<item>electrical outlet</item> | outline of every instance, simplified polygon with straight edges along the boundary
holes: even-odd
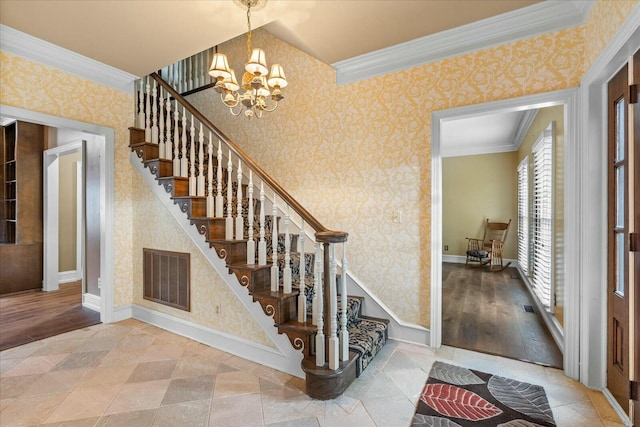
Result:
[[[391,219],[392,223],[401,223],[402,221],[402,211],[393,211],[391,215]]]
[[[215,308],[216,315],[219,315],[221,310],[220,311],[220,306],[218,305],[216,305]]]
[[[102,283],[101,278],[98,278],[97,281],[98,289],[101,289]]]
[[[449,250],[449,249],[448,245],[444,245],[444,250],[445,252]]]

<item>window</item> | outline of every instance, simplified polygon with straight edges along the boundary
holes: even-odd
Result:
[[[517,169],[518,185],[518,236],[517,240],[518,254],[518,260],[521,269],[526,276],[529,276],[529,267],[530,263],[529,252],[530,239],[529,222],[529,156],[526,156],[519,165]]]
[[[553,165],[553,142],[554,128],[553,121],[541,135],[533,147],[533,173],[532,242],[533,290],[543,305],[549,310],[553,305],[552,283],[553,263]]]

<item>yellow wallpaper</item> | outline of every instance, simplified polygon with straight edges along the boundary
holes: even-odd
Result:
[[[0,56],[0,103],[11,106],[102,126],[115,129],[115,211],[116,227],[114,231],[115,260],[114,283],[114,307],[131,304],[132,271],[131,267],[132,225],[131,185],[132,169],[128,162],[128,131],[133,115],[133,95],[93,82],[48,66],[1,51]]]
[[[349,232],[349,267],[353,273],[403,320],[428,326],[430,306],[430,113],[437,110],[577,86],[583,71],[583,38],[581,28],[572,28],[338,87],[335,83],[335,70],[260,30],[254,33],[254,46],[266,48],[268,62],[283,63],[290,85],[285,90],[286,98],[276,112],[260,120],[231,117],[211,90],[192,95],[190,99],[225,133],[244,149],[327,227]],[[241,37],[219,47],[232,60],[232,66],[238,71],[246,55],[245,38]],[[401,223],[390,222],[393,211],[401,213]]]
[[[512,221],[503,250],[503,258],[517,259],[517,152],[502,153],[442,158],[442,188],[443,245],[448,245],[448,251],[443,251],[443,255],[452,255],[465,256],[467,249],[466,237],[483,238],[486,217],[492,221],[503,222]]]
[[[593,64],[600,53],[611,39],[633,10],[640,2],[639,0],[603,0],[594,2],[591,12],[584,26],[585,38],[587,42],[585,46],[585,70],[588,70]]]
[[[144,182],[136,172],[133,181],[134,192],[137,196],[134,202],[133,269],[134,284],[133,291],[133,303],[217,330],[269,346],[273,346],[261,327],[248,315],[246,310],[231,291],[215,270]],[[142,259],[143,248],[147,248],[190,253],[191,311],[187,312],[142,299],[143,292],[142,281],[143,276]],[[216,306],[221,310],[217,313]]]

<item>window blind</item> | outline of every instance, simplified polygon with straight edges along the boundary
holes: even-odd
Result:
[[[529,220],[529,156],[526,156],[519,165],[517,169],[518,187],[518,231],[517,235],[518,261],[521,269],[525,275],[529,276],[529,245],[530,245]]]
[[[533,246],[533,289],[543,305],[549,310],[552,305],[552,278],[553,208],[553,146],[552,141],[553,129],[550,125],[533,147]]]

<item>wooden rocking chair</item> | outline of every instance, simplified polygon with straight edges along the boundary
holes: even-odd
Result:
[[[508,268],[511,262],[504,264],[502,253],[502,249],[507,237],[511,219],[507,223],[499,222],[491,222],[487,218],[486,221],[483,239],[467,238],[468,242],[468,248],[466,252],[466,265],[473,267],[482,267],[488,265],[491,272],[498,272]]]

